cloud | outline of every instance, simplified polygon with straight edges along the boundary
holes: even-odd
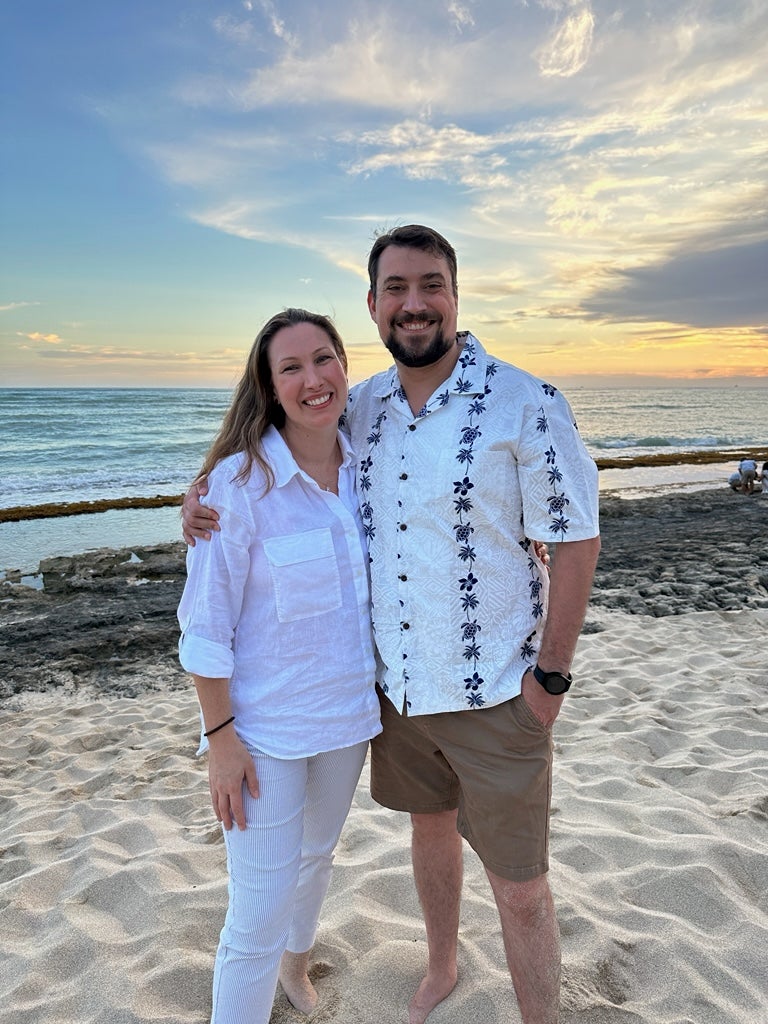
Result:
[[[54,333],[48,334],[44,334],[40,332],[34,332],[30,333],[22,334],[18,336],[25,337],[30,341],[41,342],[51,345],[60,345],[63,339],[59,335]]]
[[[510,106],[510,93],[534,78],[535,67],[529,54],[530,42],[518,24],[514,5],[483,4],[475,15],[471,5],[461,0],[447,0],[436,10],[400,3],[361,10],[355,6],[324,9],[322,20],[309,11],[292,10],[294,29],[271,15],[272,3],[261,4],[274,39],[269,47],[264,37],[246,47],[238,46],[227,72],[217,66],[208,73],[193,73],[177,84],[176,96],[191,107],[247,112],[292,107],[323,111],[322,118],[334,117],[334,104],[348,105],[351,111],[382,111],[475,110],[482,95],[482,107]],[[225,19],[219,28],[241,37],[248,32]]]
[[[546,2],[541,5],[569,11],[557,26],[552,36],[539,49],[536,55],[540,71],[543,76],[552,76],[568,78],[581,71],[589,59],[592,45],[595,20],[589,3],[567,2],[558,3]]]
[[[105,365],[124,363],[128,366],[134,364],[166,364],[171,367],[192,368],[196,366],[209,366],[213,369],[241,368],[246,349],[237,348],[225,348],[201,351],[172,351],[140,347],[131,348],[114,345],[99,345],[69,342],[55,334],[44,334],[39,331],[16,335],[26,340],[17,347],[41,359],[74,364],[86,364],[90,370]]]
[[[0,305],[0,312],[6,312],[31,306],[38,306],[42,304],[39,302],[18,301]]]
[[[229,14],[225,14],[214,19],[213,26],[216,33],[228,41],[241,45],[249,43],[254,39],[255,31],[253,23],[248,20],[240,20]]]
[[[466,27],[474,26],[475,22],[469,4],[459,2],[459,0],[449,0],[448,7],[448,13],[453,19],[456,28],[460,31]]]
[[[199,210],[191,215],[192,219],[199,224],[229,235],[252,241],[277,241],[263,215],[265,208],[263,204],[253,201],[243,200]],[[290,235],[286,231],[278,240],[283,244],[290,243]]]
[[[275,37],[283,41],[293,48],[297,45],[297,38],[287,30],[285,21],[279,16],[276,6],[271,0],[257,0],[259,6],[269,22],[270,28]]]
[[[625,270],[614,274],[613,289],[595,295],[582,304],[586,311],[607,319],[665,321],[710,328],[731,326],[758,327],[768,324],[768,292],[766,288],[766,268],[768,264],[768,240],[747,245],[731,246],[713,251],[693,253],[679,252],[658,266]]]
[[[498,133],[483,135],[453,124],[436,127],[424,121],[408,120],[391,126],[362,133],[356,136],[358,147],[378,150],[371,156],[362,158],[350,164],[347,170],[351,175],[375,173],[389,169],[398,169],[407,177],[414,180],[428,180],[433,179],[452,180],[475,187],[498,187],[510,182],[509,176],[501,173],[507,162],[500,150],[514,137],[514,133]],[[340,141],[351,142],[354,137],[348,133],[340,136]]]
[[[232,365],[241,366],[245,353],[245,349],[224,349],[201,352],[197,351],[168,351],[143,349],[134,349],[111,346],[70,345],[65,348],[57,349],[42,349],[37,352],[43,358],[74,362],[86,362],[92,367],[97,367],[101,364],[118,363],[135,364],[167,364],[184,368],[199,366],[207,366],[228,368]]]

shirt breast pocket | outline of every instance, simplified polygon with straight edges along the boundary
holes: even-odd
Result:
[[[300,533],[264,539],[264,548],[274,589],[278,619],[282,622],[291,622],[316,616],[339,609],[342,603],[340,576],[330,528],[321,528]]]

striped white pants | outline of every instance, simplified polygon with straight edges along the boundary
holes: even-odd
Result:
[[[282,760],[252,750],[261,794],[254,800],[244,786],[246,829],[224,830],[229,876],[229,905],[218,948],[214,970],[212,1024],[267,1024],[271,1013],[282,954],[286,949],[298,953],[312,949],[322,904],[330,881],[333,853],[352,801],[369,744],[365,742],[302,759]]]

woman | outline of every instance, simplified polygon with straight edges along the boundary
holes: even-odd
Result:
[[[214,812],[223,825],[229,874],[229,905],[214,968],[212,1024],[267,1024],[278,977],[292,1005],[308,1014],[318,1001],[307,970],[323,898],[329,885],[333,852],[354,794],[370,737],[380,732],[369,610],[367,557],[355,489],[351,448],[337,426],[347,401],[346,358],[338,331],[326,317],[293,308],[272,317],[256,338],[230,408],[197,479],[208,477],[207,504],[217,509],[222,530],[187,552],[188,579],[179,608],[181,664],[193,677],[201,708],[203,736],[200,749],[209,751],[209,784]]]

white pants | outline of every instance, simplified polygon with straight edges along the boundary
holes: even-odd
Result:
[[[246,829],[224,830],[229,876],[229,906],[221,935],[214,968],[212,1024],[267,1024],[271,1013],[282,954],[287,949],[295,953],[308,951],[314,943],[321,907],[330,881],[333,852],[346,819],[366,755],[368,741],[304,759],[282,760],[252,750],[261,794],[256,800],[243,787]]]

